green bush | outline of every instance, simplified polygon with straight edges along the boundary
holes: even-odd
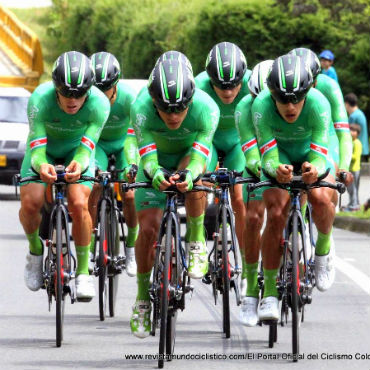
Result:
[[[322,0],[189,0],[185,2],[177,0],[143,0],[137,3],[130,0],[95,0],[93,4],[90,0],[53,0],[50,17],[49,36],[52,41],[55,59],[62,51],[76,49],[90,55],[96,51],[105,50],[114,53],[122,65],[124,76],[128,78],[147,78],[158,56],[166,50],[174,49],[184,52],[192,62],[195,73],[203,71],[207,54],[215,43],[223,41],[235,42],[246,52],[249,69],[263,59],[273,59],[299,46],[309,47],[318,54],[324,49],[331,49],[336,56],[335,64],[343,93],[354,92],[360,97],[360,107],[366,110],[370,118],[369,80],[370,48],[369,32],[370,5],[368,0],[344,0],[338,1]]]

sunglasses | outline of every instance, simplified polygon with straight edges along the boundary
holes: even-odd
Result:
[[[85,96],[86,96],[87,92],[83,92],[75,90],[69,90],[65,91],[61,90],[57,90],[58,93],[62,96],[66,98],[70,98],[79,99]]]
[[[154,102],[155,107],[159,110],[165,113],[181,113],[185,111],[188,107],[188,105],[175,106],[169,107],[164,107],[155,103]]]

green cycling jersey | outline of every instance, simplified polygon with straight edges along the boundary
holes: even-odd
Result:
[[[333,125],[331,127],[331,131],[334,128],[339,141],[339,164],[338,162],[339,169],[349,170],[352,152],[352,138],[349,129],[348,118],[344,103],[343,96],[340,87],[336,81],[324,74],[319,74],[316,79],[317,83],[315,87],[317,89],[328,99],[331,107],[331,113]]]
[[[28,105],[28,115],[30,130],[27,143],[26,158],[29,154],[32,167],[38,172],[42,163],[48,163],[48,156],[55,158],[66,158],[71,151],[75,150],[73,158],[80,164],[83,171],[89,166],[90,159],[97,143],[105,123],[109,115],[110,107],[109,101],[101,91],[94,87],[89,90],[85,103],[77,113],[72,115],[66,113],[60,108],[54,86],[52,82],[47,82],[37,87],[31,96]]]
[[[284,152],[289,159],[291,163],[302,163],[307,160],[318,168],[319,175],[323,173],[328,165],[329,127],[331,123],[331,113],[329,103],[319,91],[311,88],[307,95],[301,112],[297,120],[293,123],[286,122],[278,113],[275,103],[270,94],[269,90],[265,90],[260,93],[253,102],[252,109],[253,124],[255,126],[259,148],[262,156],[262,166],[270,175],[275,177],[278,166],[285,163],[281,161],[281,154]]]
[[[252,105],[255,98],[250,94],[242,99],[238,104],[235,110],[235,123],[239,134],[242,150],[244,154],[247,168],[251,171],[257,176],[258,176],[261,164],[260,152],[258,148],[255,129],[253,124],[252,115]]]
[[[169,169],[170,166],[164,158],[171,156],[175,157],[179,154],[184,153],[190,150],[190,161],[187,167],[191,174],[193,180],[202,173],[211,150],[213,135],[216,130],[219,118],[219,109],[212,99],[203,91],[196,89],[191,103],[185,118],[180,127],[175,130],[170,130],[160,117],[153,103],[147,88],[143,88],[132,105],[131,108],[130,118],[136,134],[140,156],[141,156],[142,166],[152,178],[159,167],[163,167]]]

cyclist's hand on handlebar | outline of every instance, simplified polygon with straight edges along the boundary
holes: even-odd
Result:
[[[80,179],[81,173],[82,171],[81,166],[77,161],[73,160],[72,160],[65,170],[66,172],[65,179],[66,181],[71,183],[75,182]]]
[[[166,180],[162,168],[158,168],[153,176],[152,185],[154,189],[162,191],[168,188],[171,184],[171,183]]]
[[[56,173],[55,168],[53,165],[46,163],[42,163],[44,164],[41,164],[39,173],[40,177],[41,180],[46,183],[51,184],[55,182],[57,178],[57,174]]]
[[[292,180],[293,174],[293,167],[292,165],[282,164],[277,168],[276,173],[276,180],[280,183],[288,183]]]
[[[318,172],[316,166],[315,166],[308,162],[304,162],[301,167],[302,173],[302,180],[307,184],[311,184],[317,181],[318,179]]]
[[[339,179],[339,181],[344,183],[346,186],[350,185],[353,181],[353,174],[350,172],[343,169],[339,169],[336,174],[336,175]]]
[[[135,164],[130,164],[124,169],[123,176],[124,180],[130,183],[134,183],[135,182],[138,169],[137,165]]]
[[[192,175],[190,171],[188,170],[184,170],[186,171],[180,171],[176,173],[172,176],[169,179],[172,185],[176,185],[177,189],[181,192],[185,192],[191,190],[193,187]]]

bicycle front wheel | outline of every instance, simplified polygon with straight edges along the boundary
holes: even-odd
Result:
[[[225,334],[226,338],[230,338],[230,304],[229,300],[230,282],[230,270],[228,249],[227,236],[227,212],[226,207],[222,207],[222,274],[223,296],[223,330]]]
[[[172,251],[172,220],[171,215],[168,216],[166,225],[165,248],[163,268],[162,281],[160,292],[160,331],[159,350],[159,354],[158,367],[163,369],[164,363],[164,356],[166,343],[167,329],[168,310],[169,300],[169,293],[170,269],[170,259]]]
[[[99,243],[98,266],[99,290],[99,312],[100,320],[105,321],[107,302],[108,287],[107,272],[108,248],[108,234],[109,226],[108,222],[109,218],[109,213],[107,208],[107,204],[104,198],[101,203],[100,209],[99,226]]]
[[[301,230],[299,223],[299,217],[297,212],[294,212],[292,218],[292,273],[291,296],[292,328],[292,343],[293,361],[296,362],[298,361],[299,349],[299,335],[300,317],[299,313],[300,309],[300,280],[299,276],[300,272],[299,267],[299,245],[298,243],[300,236],[298,232]]]
[[[64,269],[63,266],[62,241],[63,225],[62,213],[62,209],[58,208],[56,214],[56,226],[55,224],[56,232],[56,252],[55,256],[56,260],[56,268],[54,280],[54,284],[56,305],[56,346],[60,348],[63,338],[64,309],[63,284]]]

